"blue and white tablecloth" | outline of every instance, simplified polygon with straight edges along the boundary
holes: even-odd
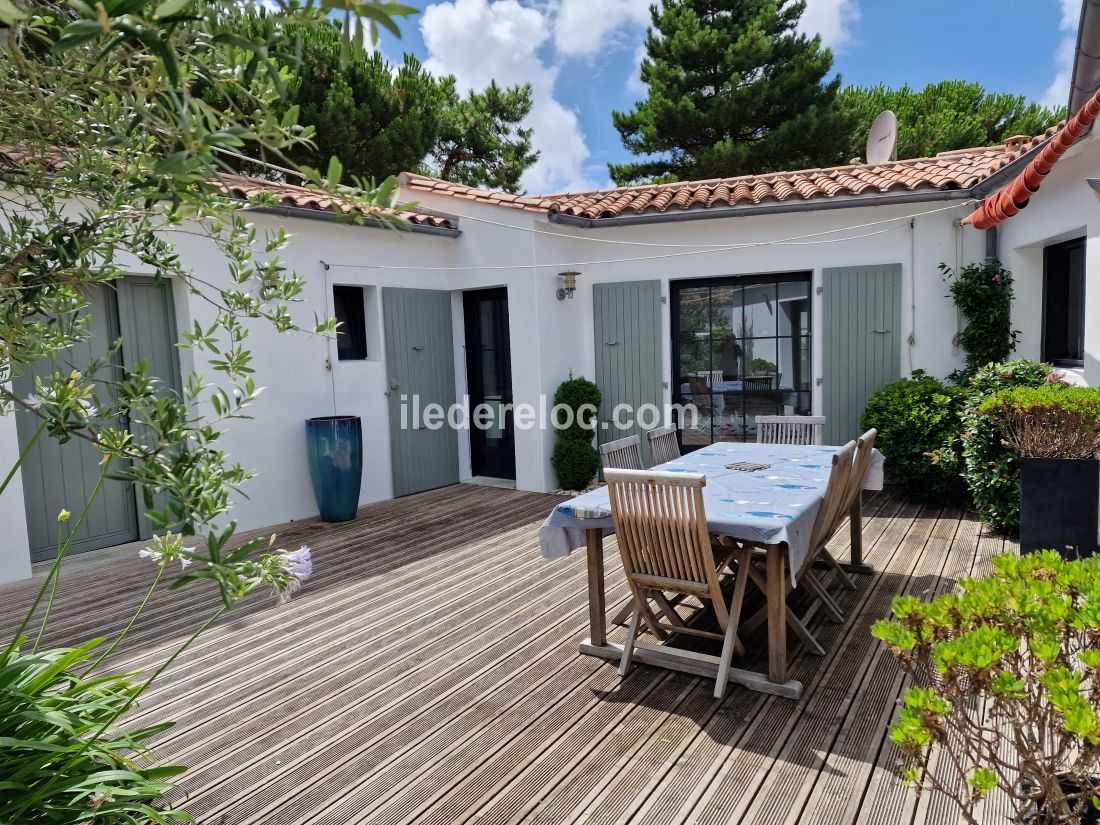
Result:
[[[652,469],[659,471],[700,472],[708,479],[702,493],[709,531],[735,538],[769,544],[787,543],[792,574],[799,569],[809,549],[810,534],[827,485],[832,456],[839,447],[719,442]],[[560,557],[586,545],[585,530],[599,527],[607,535],[613,532],[609,496],[606,487],[600,487],[555,507],[540,529],[540,544],[543,557]],[[876,449],[862,487],[871,490],[882,490],[884,458]],[[737,461],[771,465],[767,469],[750,472],[726,468]]]

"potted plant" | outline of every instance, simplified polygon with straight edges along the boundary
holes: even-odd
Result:
[[[600,469],[600,454],[592,444],[596,423],[596,415],[602,400],[602,394],[594,383],[582,377],[574,377],[571,372],[569,378],[561,383],[555,393],[554,402],[556,410],[568,411],[567,419],[559,420],[556,413],[554,424],[558,436],[552,454],[551,463],[562,489],[571,490],[584,490]]]
[[[1041,387],[1018,387],[1001,392],[980,404],[979,413],[995,421],[1005,443],[1019,453],[1021,469],[1020,498],[1020,549],[1025,553],[1050,548],[1056,549],[1068,558],[1097,552],[1100,523],[1100,463],[1095,459],[1100,446],[1100,390],[1070,386],[1056,381]]]
[[[993,559],[993,574],[984,579],[962,581],[960,593],[943,596],[927,604],[911,596],[894,599],[895,619],[878,621],[871,629],[917,683],[905,692],[898,718],[891,726],[890,735],[902,753],[904,777],[918,789],[944,793],[961,808],[966,823],[992,822],[981,814],[980,801],[997,788],[1011,800],[1015,821],[1044,825],[1097,822],[1100,788],[1100,557],[1067,562],[1052,550],[1025,556],[1004,555]]]

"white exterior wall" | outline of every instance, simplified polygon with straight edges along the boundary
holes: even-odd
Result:
[[[1086,238],[1085,265],[1085,355],[1083,368],[1066,370],[1069,380],[1100,387],[1100,204],[1085,178],[1100,177],[1100,138],[1095,129],[1091,135],[1068,151],[1049,174],[1026,208],[998,228],[999,253],[1002,261],[1013,274],[1015,293],[1013,324],[1021,333],[1016,356],[1040,359],[1043,297],[1043,251],[1046,246],[1082,237]]]
[[[837,266],[901,263],[903,287],[903,339],[901,375],[917,367],[941,377],[962,365],[962,354],[952,343],[959,322],[937,267],[941,261],[955,267],[984,258],[984,235],[956,224],[972,208],[965,202],[937,202],[714,219],[588,230],[552,223],[539,214],[416,192],[422,206],[458,216],[463,235],[458,239],[256,213],[251,218],[261,232],[282,225],[295,236],[281,258],[308,280],[302,303],[291,308],[300,323],[310,327],[314,313],[329,315],[332,284],[367,286],[368,360],[339,362],[333,341],[304,334],[277,335],[258,322],[252,340],[257,381],[267,388],[251,410],[256,420],[233,422],[222,442],[233,459],[258,472],[232,513],[245,529],[316,515],[306,457],[304,419],[317,415],[348,414],[363,418],[365,463],[361,504],[392,497],[385,355],[383,351],[381,288],[391,285],[452,291],[457,397],[466,394],[462,290],[504,286],[508,288],[514,401],[538,405],[543,394],[549,399],[569,373],[594,376],[592,283],[658,279],[667,298],[670,280],[805,271],[812,272],[813,373],[816,381],[822,370],[822,269]],[[549,461],[554,441],[553,431],[537,429],[515,431],[517,488],[544,492],[557,486]],[[177,241],[184,262],[209,279],[224,277],[224,262],[213,247],[189,235],[179,235]],[[211,307],[179,287],[176,292],[177,325],[182,329],[211,318]],[[12,535],[26,536],[18,478],[0,502],[0,516]],[[0,550],[0,580],[20,578],[28,574],[25,541]],[[1032,214],[1041,214],[1042,194],[1023,215],[1009,222],[1002,249],[1024,245],[1019,255],[1027,259],[1026,241],[1009,241]],[[575,299],[558,302],[559,271],[581,270]],[[660,331],[664,374],[671,378],[670,312],[664,305]],[[698,247],[654,246],[593,242],[591,238],[654,244],[757,245],[700,254]],[[0,417],[0,459],[17,448],[13,426]],[[1036,304],[1027,283],[1027,267],[1013,261],[1023,306]],[[470,476],[469,436],[460,432],[460,476]],[[1055,189],[1056,175],[1082,174],[1069,156],[1044,185]],[[1021,355],[1037,340],[1021,310]],[[1081,209],[1100,210],[1087,192],[1081,192]],[[1093,329],[1089,352],[1100,352],[1100,331]],[[814,410],[822,410],[822,388],[814,386]],[[184,373],[193,367],[187,350],[182,355]],[[1100,289],[1089,300],[1100,304]],[[1098,263],[1090,253],[1090,273]]]

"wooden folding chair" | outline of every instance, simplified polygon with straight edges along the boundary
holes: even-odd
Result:
[[[806,589],[812,596],[811,606],[802,616],[798,616],[789,604],[785,606],[788,624],[814,654],[824,655],[824,649],[809,630],[806,624],[819,603],[832,621],[841,622],[845,618],[824,586],[816,577],[812,569],[843,517],[857,444],[852,440],[834,453],[824,498],[812,528],[808,552],[795,576],[798,586]],[[766,574],[751,563],[745,565],[745,576],[763,592],[767,592]],[[744,632],[749,632],[766,621],[767,613],[766,606],[740,625]],[[724,537],[726,546],[752,547],[752,545]]]
[[[605,475],[609,491],[613,522],[625,573],[633,598],[633,610],[619,670],[624,677],[629,671],[641,621],[660,639],[672,633],[721,639],[723,643],[714,694],[718,699],[724,695],[732,654],[744,650],[736,631],[747,582],[738,572],[730,600],[727,605],[719,583],[719,572],[729,564],[737,549],[712,548],[704,511],[702,491],[707,479],[701,474],[608,470]],[[688,626],[665,597],[666,593],[695,597],[712,605],[722,634]],[[661,623],[648,604],[651,598],[668,624]]]
[[[776,416],[756,416],[757,443],[808,445],[818,445],[822,443],[822,436],[826,418],[822,416]]]
[[[857,498],[862,495],[863,483],[871,462],[874,444],[877,437],[877,429],[871,429],[858,438],[844,497],[837,519],[837,528],[846,513],[850,513]],[[820,549],[820,560],[833,570],[837,578],[845,589],[854,590],[856,586],[848,574],[826,547]]]
[[[602,466],[605,470],[612,469],[622,469],[643,470],[644,466],[642,458],[640,436],[634,435],[601,444],[599,448],[601,455]]]
[[[677,437],[677,430],[675,426],[669,426],[649,431],[647,434],[652,462],[654,466],[679,458],[681,454]]]

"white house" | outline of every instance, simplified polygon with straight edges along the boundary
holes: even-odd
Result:
[[[313,192],[300,187],[241,179],[233,185],[242,197],[261,187],[276,191],[284,207],[249,213],[259,232],[284,227],[296,237],[282,259],[310,280],[301,310],[304,323],[316,312],[341,316],[347,333],[338,341],[300,335],[264,337],[253,366],[267,390],[255,406],[256,421],[234,427],[224,441],[233,458],[258,472],[233,513],[245,529],[317,514],[308,474],[303,421],[314,416],[345,414],[363,418],[366,460],[360,500],[363,504],[481,476],[511,480],[519,490],[548,491],[558,486],[549,461],[555,435],[550,425],[483,430],[406,426],[411,396],[446,405],[470,395],[471,403],[530,405],[537,413],[570,373],[594,379],[605,395],[598,438],[605,441],[646,427],[619,427],[606,420],[615,404],[695,402],[704,415],[681,433],[685,447],[753,434],[753,416],[784,411],[829,416],[828,441],[851,438],[865,401],[876,388],[920,368],[942,377],[963,364],[956,338],[961,323],[938,270],[998,257],[1016,278],[1017,356],[1053,360],[1082,382],[1100,385],[1100,289],[1087,288],[1100,266],[1100,204],[1087,179],[1100,175],[1100,143],[1094,131],[1082,136],[1051,168],[1025,209],[985,231],[962,224],[980,202],[1014,181],[1060,130],[1011,139],[1005,145],[948,152],[932,158],[553,196],[514,196],[403,174],[400,198],[416,205],[409,233],[341,222]],[[0,549],[0,582],[30,576],[32,562],[49,557],[55,511],[85,493],[80,455],[45,444],[0,499],[0,519],[8,539]],[[173,332],[207,316],[208,307],[181,288],[162,290],[137,269],[102,316],[116,319],[119,331],[165,370],[191,371],[186,349],[173,364]],[[75,549],[86,550],[125,543],[148,535],[132,492],[119,485],[103,498]],[[1100,86],[1100,60],[1078,48],[1069,112],[1080,110]],[[28,435],[17,414],[0,418],[0,462],[13,460]],[[184,237],[179,251],[196,271],[219,272],[217,252],[197,238]],[[1100,42],[1100,4],[1085,2],[1080,43]]]

